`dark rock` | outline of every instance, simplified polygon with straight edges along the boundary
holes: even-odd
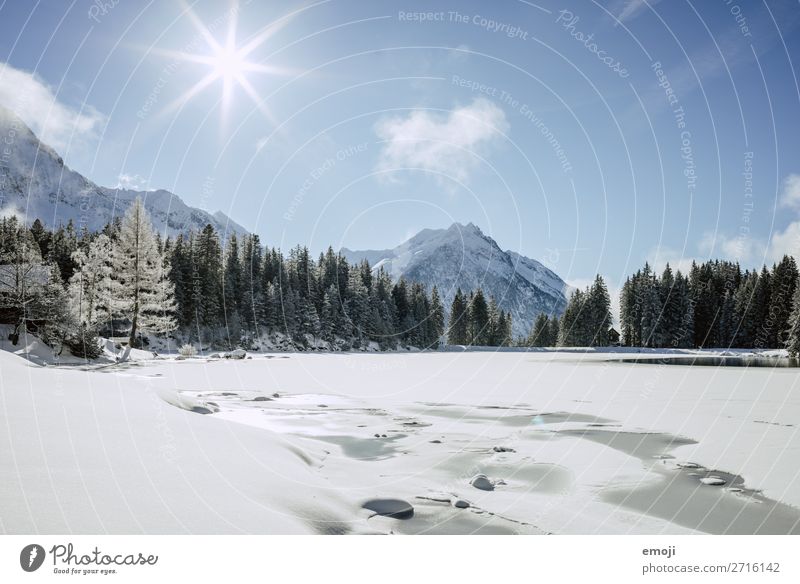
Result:
[[[414,515],[414,509],[412,505],[406,501],[398,499],[371,499],[363,504],[362,507],[373,512],[378,515],[403,520],[412,518]]]

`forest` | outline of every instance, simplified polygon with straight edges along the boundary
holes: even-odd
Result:
[[[693,265],[687,276],[668,267],[659,275],[647,264],[626,280],[620,295],[620,333],[612,327],[611,298],[600,274],[587,289],[573,291],[563,315],[539,314],[527,338],[513,339],[511,314],[499,309],[497,301],[480,290],[457,291],[447,311],[439,290],[401,279],[394,283],[384,269],[374,270],[366,261],[353,266],[330,247],[315,259],[306,247],[298,246],[285,253],[262,245],[257,234],[231,235],[224,241],[212,226],[165,239],[155,232],[140,199],[122,216],[95,234],[70,223],[50,231],[37,219],[29,228],[13,216],[0,218],[0,322],[14,326],[9,337],[15,344],[24,329],[35,333],[54,348],[67,347],[75,355],[91,358],[99,354],[98,337],[126,338],[131,347],[146,346],[153,335],[205,349],[259,348],[346,350],[432,349],[444,342],[452,345],[558,347],[625,345],[646,347],[787,348],[792,356],[800,353],[800,291],[796,261],[788,255],[770,269],[742,271],[738,264],[720,260]]]

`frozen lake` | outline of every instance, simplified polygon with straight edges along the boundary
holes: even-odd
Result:
[[[242,360],[162,359],[89,370],[36,366],[8,353],[0,353],[0,383],[5,430],[0,433],[0,468],[7,479],[0,488],[0,527],[7,533],[295,533],[800,533],[800,488],[797,421],[800,407],[796,369],[665,365],[656,354],[653,363],[621,363],[616,353],[538,352],[453,352],[416,354],[274,354]]]

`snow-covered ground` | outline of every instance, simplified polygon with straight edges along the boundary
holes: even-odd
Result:
[[[241,360],[172,358],[88,367],[44,366],[0,350],[0,530],[9,533],[298,533],[800,533],[799,380],[796,369],[686,366],[620,363],[620,352],[464,352],[372,354],[270,354]]]

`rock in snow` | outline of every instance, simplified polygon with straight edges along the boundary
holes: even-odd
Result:
[[[497,453],[504,453],[508,452],[512,453],[516,451],[512,448],[503,446],[493,446],[493,451]]]
[[[471,507],[470,503],[463,499],[458,498],[453,501],[453,506],[457,508],[463,509]]]
[[[409,503],[400,499],[371,499],[363,504],[362,507],[371,511],[378,515],[400,519],[410,519],[414,514],[414,507]]]
[[[489,491],[493,491],[495,486],[493,482],[489,480],[487,476],[483,474],[477,474],[470,480],[470,484],[474,487],[481,490]]]

